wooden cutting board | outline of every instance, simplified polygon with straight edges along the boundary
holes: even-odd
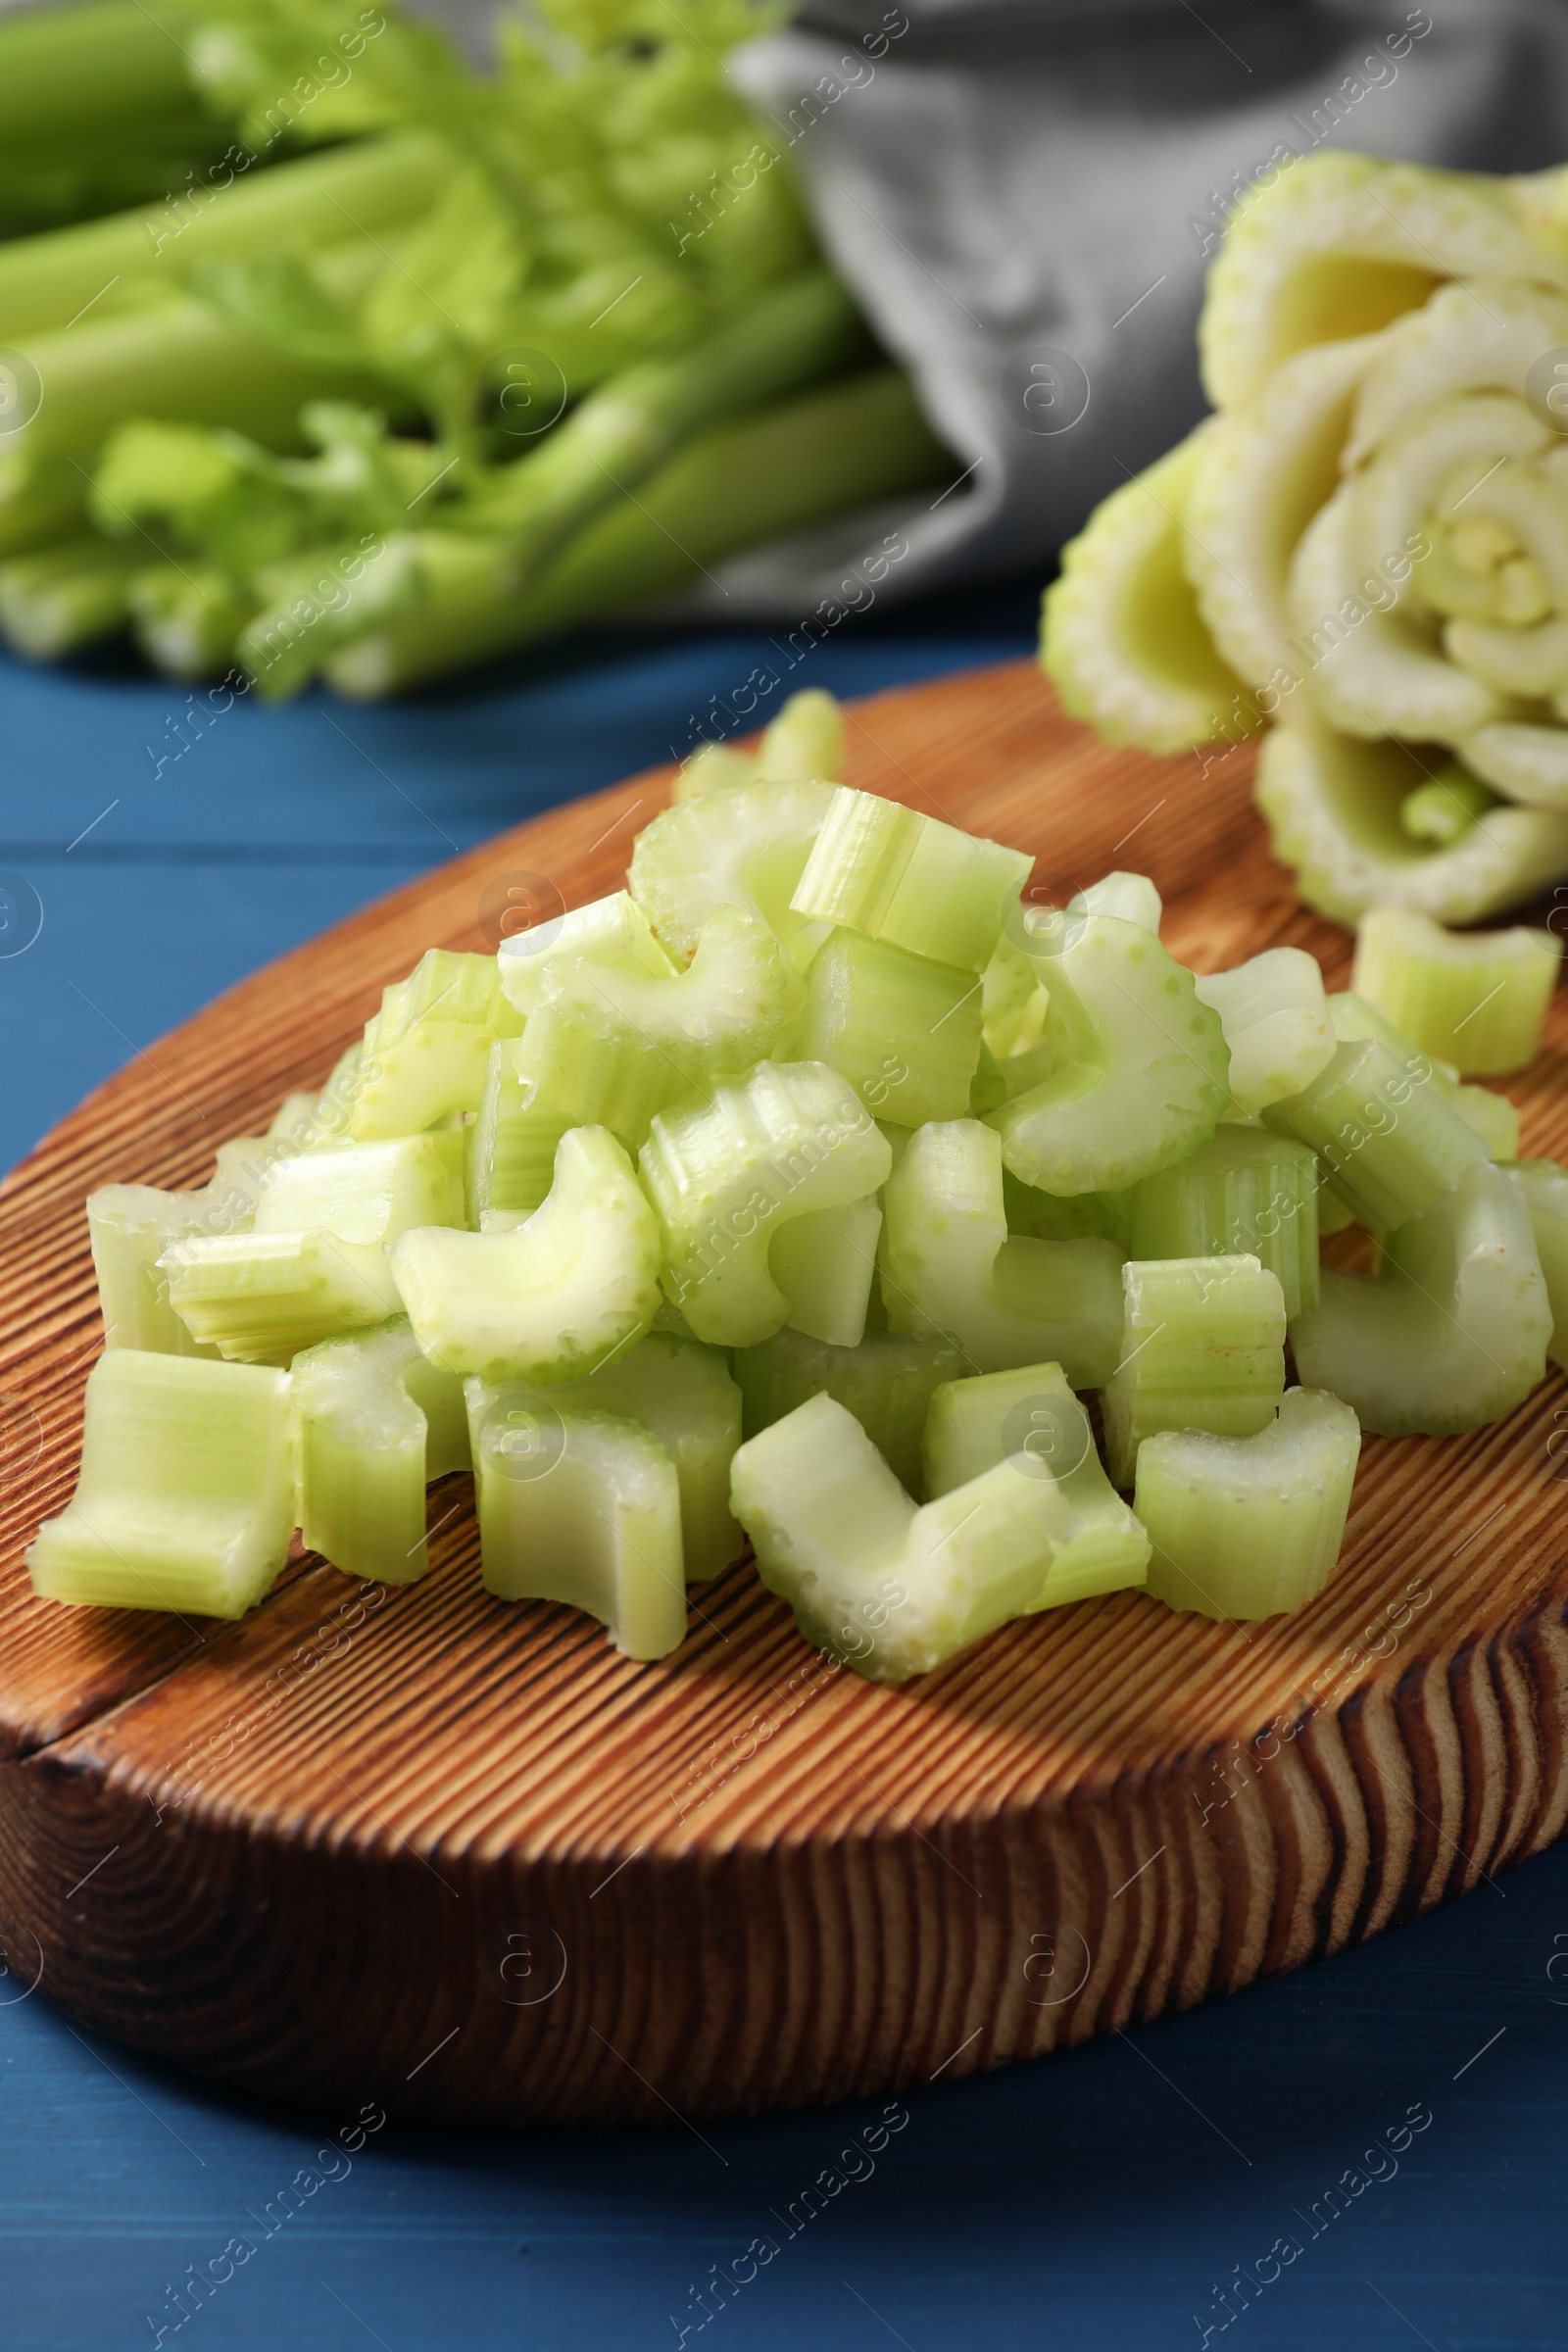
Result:
[[[474,950],[509,886],[576,905],[619,883],[633,834],[666,797],[661,770],[534,821],[403,890],[262,972],[133,1061],[56,1130],[0,1193],[0,1928],[11,1972],[109,2034],[256,2089],[452,2119],[653,2122],[808,2104],[953,2078],[1153,2017],[1297,1966],[1409,1917],[1556,1838],[1568,1808],[1568,1583],[1555,1436],[1568,1412],[1556,1374],[1506,1422],[1463,1441],[1366,1443],[1341,1569],[1311,1608],[1256,1627],[1216,1627],[1125,1592],[1006,1627],[942,1671],[900,1690],[870,1687],[812,1651],[746,1562],[695,1592],[688,1642],[657,1666],[619,1659],[597,1625],[562,1607],[494,1601],[479,1587],[469,1481],[431,1490],[432,1574],[413,1589],[363,1587],[305,1553],[242,1625],[67,1609],[31,1599],[20,1549],[74,1483],[83,1380],[102,1343],[81,1200],[104,1181],[203,1182],[217,1140],[263,1125],[285,1090],[318,1084],[392,979],[432,943]],[[1207,970],[1283,941],[1311,948],[1344,986],[1349,941],[1299,909],[1251,811],[1247,751],[1210,769],[1107,749],[1061,715],[1036,669],[1023,663],[874,698],[852,711],[850,781],[1038,853],[1037,877],[1059,897],[1116,862],[1149,870],[1164,893],[1173,951]],[[1568,1014],[1559,996],[1546,1057],[1517,1089],[1530,1153],[1568,1148]]]

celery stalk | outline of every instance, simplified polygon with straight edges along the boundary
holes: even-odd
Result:
[[[1460,1084],[1452,1066],[1421,1053],[1408,1038],[1363,998],[1349,991],[1328,998],[1330,1015],[1341,1042],[1372,1037],[1385,1045],[1414,1082],[1424,1084],[1481,1138],[1493,1161],[1509,1162],[1518,1157],[1519,1111],[1509,1101],[1484,1087]]]
[[[497,959],[501,991],[514,1010],[525,1017],[534,1008],[549,975],[565,959],[582,955],[648,977],[670,977],[680,968],[659,941],[644,910],[624,889],[559,915],[549,914],[536,923],[532,905],[505,912]]]
[[[873,941],[975,974],[983,974],[1033,863],[1026,854],[969,835],[900,804],[836,786],[790,905],[805,918],[861,932]]]
[[[827,1345],[788,1327],[757,1346],[732,1351],[733,1371],[743,1398],[745,1434],[749,1440],[818,1394],[828,1394],[853,1414],[908,1493],[920,1492],[921,1440],[931,1397],[938,1385],[957,1378],[965,1367],[957,1349],[943,1340],[868,1330],[856,1348]]]
[[[819,688],[807,688],[789,697],[775,718],[764,729],[757,756],[757,773],[760,780],[788,782],[814,780],[836,781],[840,779],[847,749],[847,728],[842,707],[831,693]]]
[[[277,1362],[324,1339],[376,1326],[399,1312],[399,1295],[381,1245],[348,1242],[327,1231],[200,1235],[175,1242],[158,1261],[168,1277],[170,1302],[197,1342],[216,1345],[224,1359],[240,1362]]]
[[[872,1194],[858,1200],[811,1210],[781,1225],[768,1245],[768,1274],[789,1301],[788,1326],[825,1344],[854,1349],[863,1338],[883,1214]]]
[[[1362,1223],[1374,1230],[1394,1228],[1436,1207],[1487,1154],[1476,1132],[1377,1039],[1343,1043],[1319,1076],[1300,1094],[1270,1105],[1264,1113],[1266,1125],[1314,1149],[1332,1173],[1338,1190]]]
[[[1318,1167],[1313,1152],[1303,1144],[1254,1128],[1222,1124],[1189,1160],[1140,1183],[1130,1197],[1128,1244],[1132,1258],[1144,1260],[1250,1254],[1279,1279],[1289,1321],[1316,1305],[1319,1293]]]
[[[216,1348],[198,1345],[170,1301],[169,1279],[160,1262],[171,1247],[199,1236],[248,1231],[254,1210],[254,1189],[220,1177],[211,1187],[174,1194],[146,1186],[118,1185],[101,1188],[87,1198],[87,1216],[107,1347],[179,1355],[217,1356]]]
[[[294,1415],[299,1448],[301,1531],[305,1544],[346,1574],[396,1584],[415,1582],[427,1571],[425,1490],[429,1480],[469,1465],[461,1386],[421,1358],[407,1320],[399,1318],[357,1338],[329,1341],[297,1354],[291,1367]]]
[[[1337,1041],[1316,958],[1300,950],[1284,948],[1267,951],[1236,968],[1195,978],[1198,999],[1219,1013],[1230,1054],[1231,1116],[1244,1118],[1307,1086],[1332,1059]]]
[[[261,1176],[253,1228],[258,1233],[299,1233],[320,1229],[355,1244],[387,1246],[412,1227],[464,1225],[463,1134],[447,1131],[273,1159]]]
[[[151,551],[111,545],[95,537],[74,538],[0,564],[0,630],[11,649],[30,660],[52,661],[120,631],[128,620],[130,583]]]
[[[982,986],[972,973],[846,929],[837,929],[816,954],[808,973],[805,1005],[790,1033],[790,1053],[798,1058],[825,1060],[846,1076],[874,1117],[909,1128],[966,1114],[981,1043]]]
[[[1140,1445],[1161,1430],[1200,1429],[1224,1436],[1249,1437],[1271,1421],[1284,1386],[1285,1306],[1280,1284],[1250,1252],[1182,1259],[1128,1262],[1123,1269],[1125,1310],[1122,1354],[1102,1395],[1107,1464],[1116,1487],[1132,1488]]]
[[[1371,908],[1359,924],[1352,989],[1389,1018],[1423,1053],[1438,1054],[1466,1074],[1503,1074],[1523,1068],[1535,1057],[1561,960],[1562,940],[1550,931],[1521,927],[1494,933],[1451,935],[1416,908]]]
[[[483,1098],[491,1046],[498,1036],[518,1034],[522,1021],[503,997],[494,956],[430,949],[408,978],[385,989],[380,1009],[366,1027],[363,1057],[355,1074],[347,1132],[359,1142],[411,1136],[456,1111],[477,1109]]]
[[[828,788],[816,783],[758,783],[674,805],[642,830],[633,845],[627,886],[668,951],[683,961],[695,953],[703,926],[718,905],[740,906],[766,923],[778,941],[789,970],[803,976],[828,934],[828,927],[794,914],[790,902],[832,799]],[[791,1010],[798,1010],[805,996],[798,977],[790,995]]]

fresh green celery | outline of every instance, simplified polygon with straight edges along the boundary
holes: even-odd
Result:
[[[347,1132],[358,1142],[406,1137],[430,1127],[454,1111],[477,1109],[483,1098],[491,1046],[498,1036],[517,1035],[522,1019],[503,998],[495,956],[435,949],[426,952],[411,975],[384,990],[381,1007],[366,1027],[363,1057],[356,1074]]]
[[[565,1105],[546,1115],[533,1104],[531,1084],[519,1067],[521,1039],[500,1039],[491,1044],[485,1086],[470,1139],[468,1174],[468,1221],[483,1231],[501,1229],[493,1221],[501,1216],[525,1217],[542,1203],[549,1193],[559,1142],[575,1121]]]
[[[1068,904],[1068,914],[1102,914],[1129,921],[1157,935],[1162,915],[1162,899],[1151,878],[1134,872],[1115,869],[1081,891],[1074,893]]]
[[[1138,1185],[1131,1194],[1128,1247],[1134,1259],[1213,1257],[1250,1253],[1280,1280],[1288,1321],[1316,1306],[1319,1291],[1318,1165],[1306,1145],[1262,1129],[1222,1123],[1192,1158]]]
[[[1549,1361],[1568,1368],[1568,1169],[1549,1159],[1532,1159],[1508,1167],[1505,1172],[1526,1205],[1544,1283],[1553,1329],[1547,1348]]]
[[[890,1326],[895,1331],[946,1337],[960,1350],[968,1370],[979,1373],[1058,1360],[1076,1386],[1102,1386],[1119,1359],[1122,1317],[1121,1248],[1109,1239],[1041,1240],[1008,1235],[1004,1210],[1001,1144],[991,1129],[971,1119],[929,1124],[916,1132],[885,1186],[883,1237],[879,1262]]]
[[[201,1235],[174,1243],[158,1262],[168,1276],[170,1302],[198,1342],[215,1345],[225,1359],[242,1363],[276,1362],[325,1339],[374,1327],[399,1312],[399,1298],[386,1255],[379,1244],[358,1244],[321,1231]]]
[[[1328,999],[1331,1016],[1341,1042],[1372,1038],[1385,1045],[1415,1082],[1425,1084],[1481,1137],[1493,1161],[1505,1162],[1518,1158],[1519,1112],[1511,1102],[1484,1087],[1460,1083],[1453,1066],[1424,1054],[1384,1015],[1357,994],[1347,992]]]
[[[1438,1206],[1468,1172],[1486,1160],[1486,1148],[1473,1129],[1377,1038],[1343,1043],[1320,1074],[1302,1093],[1270,1105],[1263,1115],[1270,1129],[1293,1136],[1315,1151],[1332,1174],[1337,1189],[1361,1223],[1376,1231],[1394,1228]]]
[[[825,925],[809,922],[792,912],[790,902],[831,801],[830,788],[814,783],[759,783],[679,803],[654,819],[635,839],[627,885],[671,955],[684,961],[695,953],[702,927],[718,905],[744,907],[767,924],[780,944],[787,965],[803,976],[828,933]],[[804,999],[804,989],[797,989],[792,1009]]]
[[[581,955],[652,977],[671,977],[679,968],[656,936],[644,910],[627,891],[620,891],[567,912],[535,922],[536,909],[529,904],[503,914],[498,967],[502,992],[514,1010],[525,1017],[535,1006],[545,980],[558,960]],[[517,919],[518,928],[509,929],[509,919]]]
[[[782,1224],[817,1209],[841,1206],[874,1193],[887,1177],[892,1150],[841,1075],[819,1062],[775,1064],[763,1060],[743,1084],[718,1085],[710,1101],[657,1116],[640,1160],[641,1177],[663,1233],[663,1292],[700,1338],[713,1344],[748,1348],[767,1338],[788,1320],[790,1301],[768,1269],[769,1245]]]
[[[1422,1052],[1443,1057],[1465,1075],[1500,1075],[1523,1068],[1535,1057],[1561,961],[1562,940],[1550,931],[1520,926],[1498,932],[1455,935],[1414,908],[1372,908],[1358,925],[1353,990],[1391,1021]]]
[[[1070,1240],[1099,1235],[1126,1248],[1130,1242],[1132,1204],[1138,1188],[1118,1193],[1085,1193],[1066,1197],[1042,1192],[1021,1182],[1004,1165],[1003,1178],[1004,1210],[1008,1233],[1046,1240]]]
[[[1145,1584],[1150,1556],[1150,1542],[1132,1511],[1111,1487],[1100,1459],[1089,1419],[1058,1365],[1048,1363],[948,1382],[934,1393],[922,1443],[925,1494],[930,1499],[951,1493],[1006,1461],[1022,1476],[1052,1483],[1071,1514],[1071,1527],[1058,1535],[1035,1610]]]
[[[465,1233],[434,1227],[406,1232],[390,1251],[390,1268],[423,1352],[442,1369],[491,1382],[521,1379],[543,1386],[583,1377],[645,1335],[658,1302],[659,1240],[657,1223],[622,1147],[603,1128],[578,1127],[564,1134],[557,1152],[554,1183],[545,1203],[514,1232]]]
[[[1219,1013],[1230,1054],[1231,1115],[1247,1117],[1306,1087],[1333,1058],[1337,1041],[1316,957],[1294,948],[1269,950],[1234,969],[1195,979],[1198,999]]]
[[[788,1599],[807,1638],[873,1681],[900,1682],[934,1668],[1006,1620],[1028,1610],[1040,1595],[1055,1539],[1068,1530],[1070,1514],[1054,1487],[1004,1464],[921,1508],[910,1499],[855,1416],[823,1393],[743,1445],[731,1468],[734,1512],[752,1539],[762,1583]]]
[[[760,1345],[733,1351],[733,1369],[743,1399],[746,1438],[754,1437],[818,1394],[827,1393],[852,1413],[910,1494],[920,1493],[922,1435],[932,1394],[941,1383],[958,1378],[964,1367],[958,1351],[945,1341],[870,1330],[856,1348],[826,1345],[787,1327]]]
[[[167,675],[195,679],[213,676],[233,661],[237,639],[253,609],[250,599],[236,595],[222,573],[208,565],[183,565],[172,563],[145,564],[128,582],[126,601],[136,642],[151,662]]]
[[[835,791],[791,903],[796,912],[809,919],[861,932],[877,942],[982,975],[1033,863],[1029,856],[969,835],[899,804],[839,785]]]
[[[116,1348],[94,1365],[87,1382],[80,1476],[67,1510],[42,1525],[26,1556],[34,1590],[41,1597],[99,1606],[164,1609],[236,1619],[262,1597],[285,1563],[295,1521],[296,1477],[287,1375],[271,1370]]]
[[[1111,916],[1054,913],[1025,922],[1018,937],[1050,995],[1050,1026],[1061,1043],[1061,1065],[1035,1087],[989,1114],[1011,1171],[1031,1186],[1058,1195],[1120,1190],[1190,1155],[1212,1133],[1229,1101],[1228,1056],[1220,1016],[1198,999],[1193,978],[1144,926]]]
[[[1353,1408],[1363,1428],[1385,1436],[1456,1434],[1499,1419],[1524,1398],[1543,1375],[1553,1321],[1526,1200],[1505,1171],[1483,1161],[1434,1210],[1398,1227],[1384,1243],[1385,1270],[1372,1279],[1324,1270],[1320,1306],[1291,1329],[1292,1345],[1300,1381],[1340,1396]]]
[[[757,757],[757,773],[761,780],[784,782],[839,780],[846,756],[847,736],[843,708],[832,694],[820,688],[808,688],[791,695],[763,732]]]
[[[1480,1137],[1492,1161],[1508,1164],[1518,1158],[1520,1111],[1508,1099],[1481,1085],[1460,1084],[1446,1098],[1451,1108]]]
[[[1488,810],[1499,805],[1499,796],[1455,760],[1448,762],[1445,773],[1407,792],[1399,806],[1399,827],[1414,842],[1445,850],[1460,840]]]
[[[484,1588],[501,1599],[545,1599],[580,1609],[604,1622],[621,1654],[642,1661],[665,1656],[683,1641],[687,1625],[679,1491],[675,1467],[659,1440],[637,1422],[595,1410],[542,1414],[537,1390],[466,1382]]]
[[[1135,1508],[1153,1545],[1147,1590],[1170,1607],[1221,1620],[1255,1620],[1300,1608],[1324,1587],[1339,1557],[1361,1442],[1356,1416],[1348,1405],[1322,1391],[1295,1388],[1282,1396],[1277,1418],[1250,1437],[1225,1437],[1195,1430],[1170,1430],[1149,1437],[1138,1452]]]
[[[129,616],[129,585],[134,574],[145,565],[149,552],[144,542],[139,550],[116,546],[89,535],[14,558],[0,565],[0,630],[11,649],[31,660],[52,661],[122,629]]]
[[[248,1230],[254,1204],[249,1193],[237,1194],[221,1173],[218,1182],[201,1190],[177,1194],[140,1185],[115,1185],[95,1190],[86,1202],[90,1239],[108,1347],[177,1355],[216,1356],[215,1348],[198,1346],[170,1301],[168,1275],[159,1264],[168,1250],[194,1237]]]
[[[834,930],[810,963],[805,1006],[789,1035],[792,1057],[827,1061],[844,1075],[875,1117],[910,1128],[966,1114],[979,1055],[982,1019],[982,986],[972,973],[872,939],[852,929]]]
[[[84,528],[88,478],[65,457],[31,459],[0,454],[0,560],[71,540]],[[0,259],[7,249],[0,244]]]
[[[787,1326],[820,1342],[852,1349],[863,1339],[883,1214],[873,1194],[859,1200],[805,1212],[780,1226],[768,1246],[767,1272],[788,1300]]]
[[[970,1115],[988,1118],[1010,1103],[1033,1094],[1062,1068],[1069,1055],[1062,1034],[1051,1024],[1049,997],[1039,989],[1041,1032],[1032,1043],[1022,1044],[1000,1059],[983,1043],[970,1097]]]
[[[466,1222],[463,1172],[465,1137],[451,1130],[347,1147],[334,1152],[280,1156],[262,1175],[254,1221],[255,1232],[297,1234],[320,1229],[355,1245],[389,1245],[413,1226],[461,1226]]]
[[[984,1046],[995,1061],[1004,1062],[1039,1044],[1044,1029],[1049,999],[1030,960],[1004,934],[998,944],[982,977],[982,1030]]]
[[[297,1355],[290,1370],[299,1452],[301,1531],[306,1545],[347,1574],[394,1584],[415,1582],[427,1571],[425,1489],[428,1481],[470,1466],[462,1384],[421,1357],[407,1319],[398,1318],[361,1336],[325,1342]]]
[[[696,752],[683,760],[671,782],[671,801],[676,803],[699,797],[708,792],[732,788],[758,781],[758,761],[720,742],[710,740],[700,744]]]
[[[1285,1307],[1280,1282],[1251,1253],[1130,1262],[1123,1267],[1125,1317],[1121,1357],[1102,1395],[1107,1464],[1113,1483],[1124,1491],[1133,1487],[1139,1446],[1147,1437],[1163,1430],[1204,1429],[1221,1436],[1249,1437],[1272,1420],[1284,1386]]]

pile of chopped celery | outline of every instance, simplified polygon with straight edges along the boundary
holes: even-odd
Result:
[[[1362,1434],[1464,1432],[1508,1414],[1539,1381],[1568,1316],[1568,1168],[1518,1159],[1518,1112],[1469,1075],[1521,1069],[1537,1053],[1561,943],[1531,930],[1455,938],[1424,916],[1383,909],[1362,926],[1353,993],[1328,997],[1313,956],[1278,947],[1232,970],[1196,977],[1159,943],[1160,898],[1147,877],[1113,872],[1058,909],[1032,902],[1027,856],[824,777],[842,769],[843,717],[820,693],[787,705],[754,757],[700,755],[633,848],[627,888],[473,955],[434,947],[393,987],[318,1096],[290,1096],[266,1136],[228,1142],[201,1192],[108,1186],[86,1203],[108,1344],[88,1382],[80,1486],[28,1553],[41,1596],[237,1617],[269,1591],[294,1537],[345,1574],[402,1584],[424,1575],[429,1482],[472,1475],[485,1589],[589,1611],[629,1658],[663,1658],[687,1633],[687,1591],[753,1548],[759,1573],[826,1653],[878,1681],[923,1674],[1005,1621],[1129,1590],[1172,1609],[1245,1620],[1301,1607],[1338,1560]],[[1319,1234],[1363,1227],[1376,1277],[1323,1266]]]
[[[372,698],[421,684],[575,622],[682,589],[726,556],[929,483],[948,466],[902,372],[888,365],[821,255],[792,175],[793,131],[760,118],[726,77],[727,53],[777,19],[772,0],[545,0],[500,24],[498,71],[480,75],[434,25],[367,0],[75,0],[0,19],[0,637],[28,659],[53,660],[127,632],[157,667],[181,679],[222,678],[277,700],[324,673],[343,694]],[[898,558],[880,543],[865,558],[876,578]]]
[[[1202,779],[1260,730],[1256,802],[1304,900],[1347,923],[1381,906],[1470,923],[1521,903],[1568,874],[1568,166],[1513,178],[1445,172],[1327,149],[1300,159],[1283,147],[1235,207],[1210,271],[1199,335],[1204,382],[1215,413],[1154,466],[1113,490],[1069,548],[1045,606],[1042,657],[1068,710],[1110,738],[1163,754],[1194,750]]]

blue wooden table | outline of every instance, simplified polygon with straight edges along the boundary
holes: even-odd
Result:
[[[7,2352],[116,2352],[162,2342],[218,2351],[630,2352],[635,2347],[941,2352],[971,2343],[1043,2352],[1141,2352],[1222,2341],[1255,2352],[1528,2350],[1568,2345],[1568,1845],[1373,1945],[1199,2013],[979,2082],[932,2084],[901,2102],[730,2126],[602,2137],[438,2133],[266,2106],[211,2088],[78,2032],[19,1975],[0,1977],[0,2342]],[[8,1082],[0,1096],[0,1160],[10,1163],[90,1086],[231,981],[373,896],[510,822],[686,747],[706,711],[766,659],[765,640],[733,634],[582,643],[452,695],[377,710],[314,698],[278,713],[106,669],[73,676],[0,669],[0,995]],[[851,694],[1028,649],[1028,600],[1001,596],[827,640],[796,680]]]

